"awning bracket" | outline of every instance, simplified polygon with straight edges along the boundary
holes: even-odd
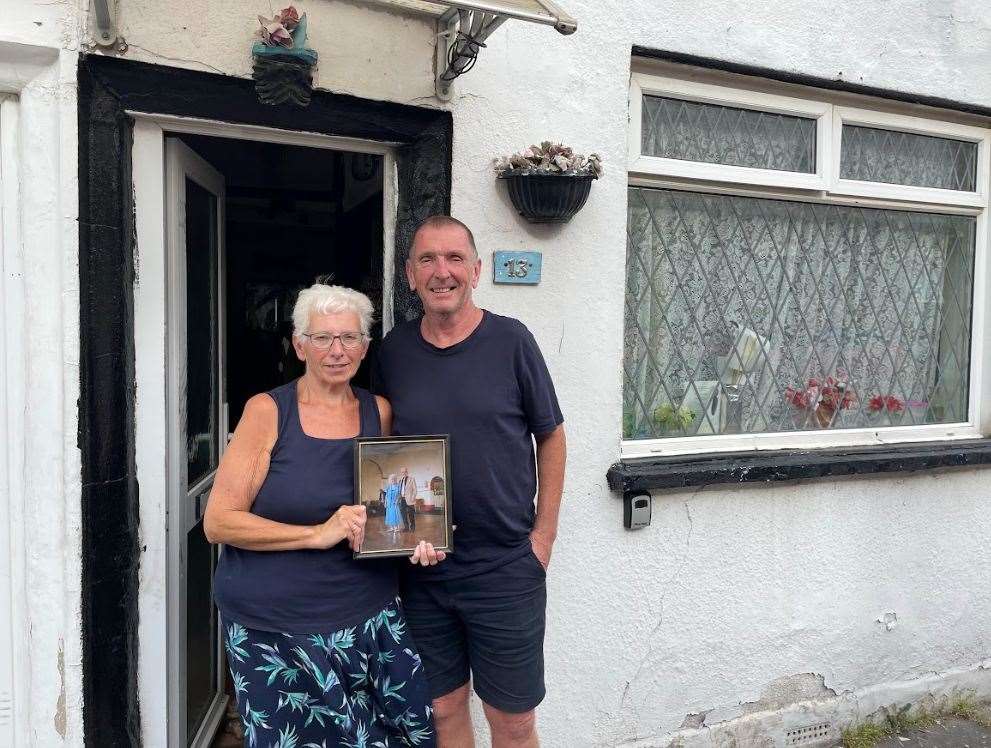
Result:
[[[551,25],[560,33],[566,35],[574,33],[577,27],[577,23],[552,0],[534,0],[533,7],[496,0],[425,0],[427,4],[447,5],[437,20],[436,71],[435,89],[437,97],[445,101],[450,100],[452,83],[456,78],[472,69],[476,62],[480,51],[491,34],[509,19],[515,19]]]
[[[470,70],[476,62],[480,49],[485,47],[485,41],[507,18],[503,16],[483,11],[451,8],[441,16],[438,22],[439,32],[437,36],[437,66],[436,91],[438,98],[446,101],[451,98],[451,84],[456,78]]]

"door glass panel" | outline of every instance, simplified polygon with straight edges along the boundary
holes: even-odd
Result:
[[[215,696],[218,677],[218,644],[216,610],[212,602],[212,577],[216,562],[216,549],[207,542],[203,530],[203,523],[199,520],[187,534],[188,567],[186,578],[186,591],[187,599],[186,624],[187,744],[192,741]]]
[[[217,242],[217,201],[214,195],[187,177],[186,182],[186,237],[187,331],[186,411],[187,489],[217,467],[219,451],[218,407]]]

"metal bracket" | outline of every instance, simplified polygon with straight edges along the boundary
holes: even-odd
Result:
[[[507,18],[503,15],[477,10],[461,9],[451,7],[438,20],[438,30],[436,46],[436,75],[435,88],[437,97],[445,102],[451,99],[451,85],[456,78],[472,68],[485,41]]]
[[[104,47],[118,46],[118,36],[116,22],[116,0],[92,0],[93,15],[95,20],[96,35],[95,44]],[[112,11],[111,3],[115,3]]]

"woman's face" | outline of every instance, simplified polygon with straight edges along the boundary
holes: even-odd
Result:
[[[306,364],[307,374],[328,385],[339,385],[348,383],[355,375],[368,350],[368,340],[363,338],[356,348],[346,348],[339,337],[333,339],[329,347],[321,350],[310,336],[337,336],[347,333],[361,333],[361,328],[359,314],[352,312],[342,312],[329,314],[311,314],[308,328],[304,331],[308,336],[294,337],[293,342],[298,358]]]

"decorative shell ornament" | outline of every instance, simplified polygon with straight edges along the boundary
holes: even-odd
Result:
[[[302,107],[309,106],[312,94],[312,75],[318,56],[316,52],[306,46],[307,36],[307,18],[305,13],[301,15],[294,6],[288,6],[269,19],[258,15],[260,26],[258,33],[260,40],[253,45],[252,54],[254,59],[253,74],[259,99],[262,103],[273,105],[287,104]]]

